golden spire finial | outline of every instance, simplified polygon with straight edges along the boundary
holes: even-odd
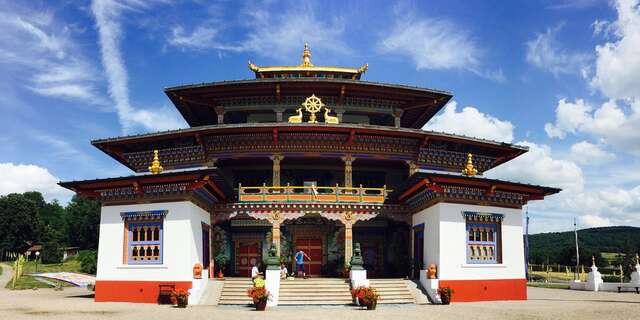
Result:
[[[592,256],[592,266],[595,266],[595,258],[596,257]]]
[[[148,167],[148,170],[153,174],[158,174],[162,172],[163,171],[163,167],[160,164],[159,158],[158,155],[158,150],[154,150],[154,155],[153,160],[151,166]]]
[[[310,52],[308,43],[304,43],[304,48],[302,56],[302,62],[301,66],[307,67],[311,67],[314,66],[311,62],[310,60],[311,54]]]
[[[636,255],[636,265],[639,265],[640,263],[640,257],[637,253]]]
[[[470,176],[474,176],[476,175],[478,171],[474,168],[472,160],[472,154],[470,153],[468,153],[467,163],[463,171],[462,172],[463,175]]]

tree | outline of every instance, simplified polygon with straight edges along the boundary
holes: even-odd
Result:
[[[624,253],[624,257],[622,261],[622,265],[624,277],[625,277],[625,281],[629,281],[631,273],[635,271],[637,248],[633,248],[630,242],[627,242],[625,246]]]
[[[67,244],[72,246],[76,246],[82,249],[97,249],[98,245],[100,216],[100,205],[99,201],[82,197],[75,195],[66,208],[67,232],[68,237]]]
[[[62,261],[63,255],[62,249],[60,245],[57,241],[53,240],[45,243],[43,246],[41,257],[43,263],[59,263]]]
[[[25,241],[33,240],[37,241],[40,235],[40,229],[41,227],[38,214],[39,204],[33,197],[15,193],[0,197],[0,249],[12,251],[22,251],[28,247]]]

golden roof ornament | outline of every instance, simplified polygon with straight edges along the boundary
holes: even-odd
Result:
[[[311,63],[310,59],[311,55],[308,43],[305,43],[304,46],[302,57],[302,64],[299,66],[304,67],[311,67],[315,66]]]
[[[154,155],[153,160],[151,166],[148,167],[148,170],[153,174],[158,174],[163,172],[163,167],[161,166],[158,154],[158,150],[154,150]]]
[[[312,94],[311,96],[307,97],[303,103],[302,103],[300,108],[296,109],[296,115],[289,116],[288,121],[290,123],[302,123],[303,117],[302,109],[309,113],[309,119],[308,123],[318,123],[316,113],[320,112],[324,107],[324,122],[328,124],[338,124],[339,122],[338,117],[329,115],[331,109],[327,108],[320,98]]]
[[[321,74],[327,78],[333,78],[359,80],[362,74],[368,70],[368,64],[365,64],[358,68],[351,68],[328,66],[315,66],[311,61],[311,54],[309,45],[305,42],[302,54],[302,60],[300,64],[292,66],[259,66],[248,60],[248,68],[255,73],[257,78],[291,77],[296,74],[296,77],[316,77]]]
[[[473,157],[471,153],[468,153],[467,158],[467,163],[463,171],[462,172],[463,175],[470,176],[474,176],[478,173],[477,169],[475,169],[473,165],[472,158]]]

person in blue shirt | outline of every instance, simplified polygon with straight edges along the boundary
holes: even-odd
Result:
[[[304,258],[306,258],[309,260],[311,260],[309,256],[304,252],[304,251],[300,250],[295,254],[296,266],[296,270],[298,274],[302,272],[304,278],[306,278],[306,274],[304,270]]]

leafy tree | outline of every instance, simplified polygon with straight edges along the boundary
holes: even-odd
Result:
[[[80,250],[77,258],[80,262],[82,272],[90,274],[96,274],[97,268],[97,251],[93,250]]]
[[[15,193],[0,197],[0,249],[12,251],[21,251],[28,247],[25,241],[34,240],[39,240],[41,226],[39,219],[38,211],[40,203],[29,196]]]
[[[97,249],[98,245],[100,214],[100,205],[99,201],[82,197],[75,195],[66,208],[67,232],[68,237],[67,244],[72,246],[76,246],[85,249]]]
[[[637,249],[637,247],[635,251],[634,249],[630,243],[631,242],[627,242],[627,243],[624,250],[624,257],[622,261],[623,274],[624,274],[626,282],[630,280],[630,276],[633,271],[635,271]]]
[[[53,240],[52,241],[46,242],[43,246],[41,257],[41,261],[44,263],[59,263],[62,261],[63,255],[62,249],[60,245],[57,241]]]

